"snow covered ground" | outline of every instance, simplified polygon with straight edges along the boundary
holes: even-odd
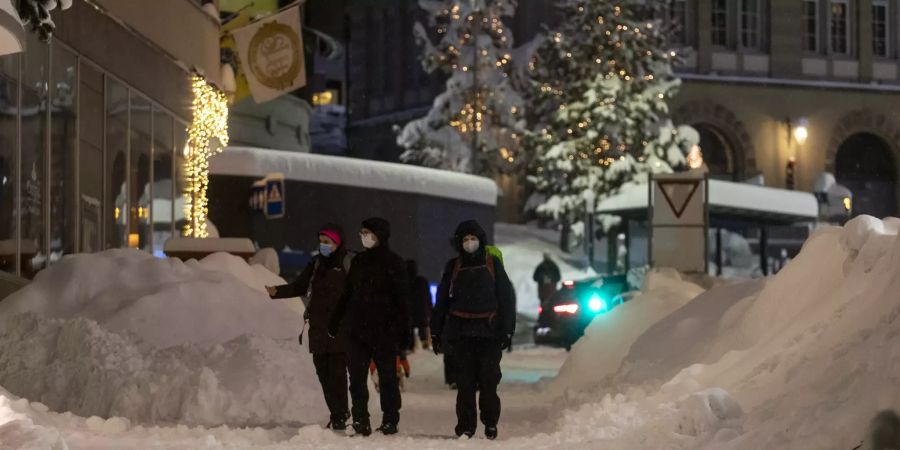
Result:
[[[165,271],[144,260],[149,272],[170,282],[115,276],[117,267],[129,274],[129,257],[100,254],[88,263],[110,272],[92,276],[80,256],[50,269],[18,298],[0,302],[0,436],[0,448],[206,448],[337,449],[350,448],[647,449],[852,449],[864,439],[869,421],[882,408],[900,408],[900,220],[859,217],[842,228],[819,229],[784,270],[769,279],[720,283],[707,290],[669,270],[650,273],[639,296],[595,322],[570,354],[555,349],[531,348],[504,355],[503,411],[498,442],[454,440],[453,393],[442,386],[440,358],[421,352],[412,356],[413,374],[406,386],[399,436],[359,438],[336,435],[322,428],[325,418],[305,349],[296,346],[295,335],[280,340],[277,327],[249,333],[257,316],[268,317],[268,307],[285,311],[281,304],[254,296],[253,277],[209,275],[251,272],[248,265],[170,263]],[[178,335],[183,323],[174,319],[193,310],[183,304],[195,299],[207,308],[222,304],[223,314],[241,314],[235,337],[203,332],[204,340],[170,345],[122,333],[130,309],[155,297],[169,314],[154,315]],[[497,231],[505,256],[530,247],[528,230],[518,230],[521,241]],[[225,290],[203,294],[212,278]],[[243,303],[225,299],[225,291],[242,293]],[[121,372],[136,379],[112,388]],[[116,266],[102,266],[104,257],[121,258]],[[378,422],[377,395],[369,406]],[[81,280],[107,284],[102,287],[83,286]],[[179,301],[163,301],[162,291]]]

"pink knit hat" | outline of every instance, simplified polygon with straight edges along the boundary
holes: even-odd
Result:
[[[319,235],[325,236],[329,238],[338,246],[340,246],[342,241],[340,235],[340,233],[335,230],[328,229],[324,229],[319,231]]]

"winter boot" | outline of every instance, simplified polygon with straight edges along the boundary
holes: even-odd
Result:
[[[329,422],[329,426],[328,428],[332,429],[334,431],[345,431],[347,427],[345,421],[343,420],[339,420],[337,421],[331,421]]]
[[[389,423],[385,422],[376,430],[385,435],[392,435],[398,433],[398,428],[397,424],[393,423]]]
[[[363,422],[353,421],[352,427],[356,434],[363,436],[370,436],[372,431],[369,421]]]
[[[470,429],[466,429],[458,425],[455,428],[455,433],[457,437],[459,437],[466,436],[466,437],[471,439],[474,435],[475,434],[475,430]]]
[[[486,426],[485,429],[485,437],[490,440],[493,440],[497,438],[498,434],[498,430],[496,426]]]

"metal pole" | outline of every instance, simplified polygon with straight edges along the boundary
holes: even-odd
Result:
[[[716,230],[716,275],[720,277],[723,273],[722,267],[723,263],[722,235],[722,230],[719,226]]]
[[[768,242],[767,229],[764,225],[760,227],[759,252],[760,262],[760,267],[763,275],[767,277],[768,273],[767,248]]]
[[[473,45],[473,80],[471,88],[473,92],[473,106],[472,153],[472,171],[476,174],[480,174],[481,168],[481,153],[479,147],[479,131],[476,125],[476,118],[479,113],[478,92],[479,92],[478,79],[478,67],[479,63],[478,44],[477,36],[472,33]],[[477,27],[480,20],[480,10],[476,9],[476,0],[472,1],[474,21]]]

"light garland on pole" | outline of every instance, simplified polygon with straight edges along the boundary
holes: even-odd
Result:
[[[208,237],[207,226],[208,204],[207,192],[209,180],[209,158],[214,155],[223,151],[229,140],[227,127],[228,107],[226,95],[211,85],[202,76],[194,75],[192,79],[193,100],[192,104],[193,118],[188,133],[188,140],[184,150],[185,158],[185,173],[186,183],[184,212],[187,222],[183,230],[184,236],[198,238]]]

